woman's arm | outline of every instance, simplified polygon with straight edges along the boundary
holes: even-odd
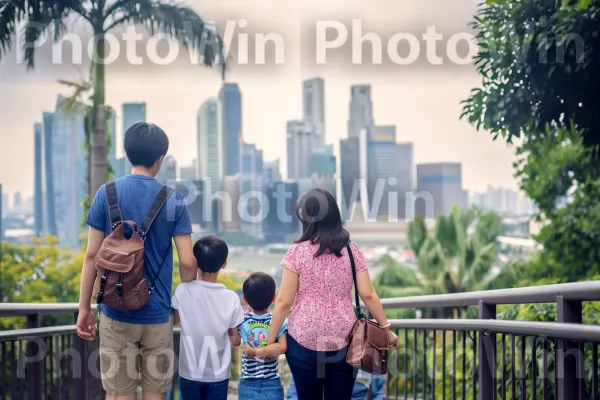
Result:
[[[299,278],[298,274],[285,267],[280,290],[275,302],[275,306],[268,338],[268,345],[276,344],[278,334],[282,327],[284,322],[290,311],[295,299],[298,290]]]
[[[378,296],[373,286],[367,269],[357,274],[357,281],[358,293],[360,297],[365,304],[370,314],[377,322],[381,326],[386,328],[390,337],[390,341],[392,345],[395,345],[398,339],[396,335],[389,329],[389,324]]]

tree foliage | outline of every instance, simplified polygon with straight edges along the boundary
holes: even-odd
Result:
[[[431,294],[456,293],[493,288],[499,285],[510,285],[515,283],[520,269],[511,264],[495,269],[498,250],[496,239],[502,231],[501,218],[494,212],[473,208],[461,211],[455,206],[449,215],[438,215],[434,231],[430,236],[422,217],[415,218],[409,226],[408,241],[417,259],[417,266],[402,265],[389,256],[384,256],[379,260],[383,267],[382,272],[374,278],[374,284],[381,297],[400,297]],[[428,310],[428,316],[441,316],[440,310]]]
[[[63,251],[59,248],[57,241],[54,237],[49,236],[41,239],[34,239],[33,244],[20,246],[2,242],[2,257],[1,261],[2,271],[0,278],[0,288],[4,302],[27,303],[45,303],[78,302],[79,284],[81,268],[83,261],[83,253]],[[1,318],[0,323],[0,328],[23,328],[25,323],[24,318]],[[43,324],[48,325],[56,323],[56,318],[45,317]],[[72,315],[65,320],[71,321],[72,324]]]
[[[489,130],[496,137],[500,135],[510,143],[514,138],[535,136],[549,125],[559,124],[563,121],[572,121],[580,128],[585,129],[584,140],[585,145],[595,145],[600,143],[600,98],[597,94],[600,89],[600,79],[596,73],[600,67],[600,0],[523,0],[518,2],[507,0],[488,0],[480,6],[472,26],[476,30],[480,50],[474,61],[483,80],[482,87],[473,89],[471,97],[465,101],[463,114],[478,128]]]
[[[540,271],[528,267],[528,273],[533,273],[531,280],[553,278],[563,282],[585,279],[600,273],[600,232],[600,166],[598,147],[600,143],[600,77],[596,74],[600,66],[600,0],[524,0],[517,2],[501,0],[488,0],[478,11],[473,26],[478,32],[480,50],[475,62],[482,79],[482,86],[473,89],[471,97],[464,101],[464,116],[479,129],[485,129],[511,143],[515,137],[521,138],[517,150],[516,174],[524,191],[537,205],[540,211],[539,220],[546,224],[536,239],[543,245],[543,254],[533,263]]]

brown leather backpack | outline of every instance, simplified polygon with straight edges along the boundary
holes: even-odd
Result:
[[[141,308],[147,304],[166,259],[171,249],[170,245],[150,286],[144,276],[144,244],[147,233],[158,214],[174,190],[166,186],[163,187],[156,197],[152,206],[138,231],[135,221],[124,221],[119,207],[115,181],[111,181],[104,186],[111,224],[111,233],[104,240],[95,258],[95,266],[97,271],[93,294],[98,304],[104,304],[109,307],[125,311],[136,310]],[[125,236],[125,225],[131,226],[133,232],[129,240]]]
[[[357,319],[351,331],[349,338],[349,345],[346,359],[348,364],[357,369],[364,371],[373,375],[386,375],[388,370],[389,351],[390,345],[388,333],[375,322],[368,320],[361,312],[358,292],[355,261],[350,246],[346,245],[351,264],[355,290],[355,310]]]

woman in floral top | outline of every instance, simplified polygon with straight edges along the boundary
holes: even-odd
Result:
[[[314,188],[299,199],[295,213],[302,224],[303,230],[301,238],[290,248],[281,263],[284,270],[281,287],[276,303],[270,332],[278,332],[293,305],[293,310],[288,322],[288,347],[286,355],[296,386],[299,400],[331,399],[342,400],[351,399],[356,372],[345,361],[350,332],[356,320],[352,302],[353,279],[350,261],[346,246],[349,245],[356,263],[358,292],[370,313],[381,326],[387,328],[391,343],[395,345],[397,338],[391,331],[379,299],[371,283],[365,258],[356,244],[350,242],[349,233],[343,228],[339,208],[330,192]],[[276,342],[276,335],[269,335],[269,344]]]

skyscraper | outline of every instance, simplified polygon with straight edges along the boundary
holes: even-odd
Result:
[[[292,180],[304,178],[309,178],[311,175],[311,163],[312,153],[315,147],[315,135],[314,130],[310,123],[303,121],[294,120],[296,121],[288,121],[287,126],[287,151],[288,173],[288,179]]]
[[[240,215],[238,211],[238,205],[240,201],[241,191],[242,187],[240,174],[236,174],[235,176],[228,176],[223,179],[223,184],[224,192],[228,195],[222,200],[216,200],[219,208],[219,214],[220,216],[219,221],[221,224],[219,231],[228,232],[239,232],[241,227]],[[224,200],[228,198],[230,200]]]
[[[454,203],[460,207],[463,199],[462,188],[462,167],[460,163],[433,163],[431,164],[417,164],[417,192],[420,192],[433,200],[433,204],[427,204],[426,197],[422,197],[417,200],[416,209],[417,213],[423,215],[427,218],[433,218],[439,214],[449,214]]]
[[[43,115],[43,141],[44,153],[45,197],[45,203],[44,212],[46,221],[45,225],[47,234],[57,236],[55,199],[53,165],[53,127],[54,113],[44,112]]]
[[[342,218],[347,221],[350,216],[348,212],[355,201],[359,201],[360,197],[360,187],[358,179],[360,178],[360,165],[359,161],[360,149],[360,145],[359,136],[346,138],[340,141],[340,158],[341,170],[340,174],[341,190]],[[352,197],[353,189],[356,193],[355,198]]]
[[[177,163],[175,158],[171,155],[167,155],[163,160],[160,170],[155,179],[166,185],[173,185],[173,183],[177,178]]]
[[[373,106],[371,96],[371,89],[370,85],[353,85],[351,88],[351,96],[349,110],[348,133],[348,137],[359,137],[361,131],[374,125],[373,110]]]
[[[222,158],[222,143],[220,138],[219,125],[219,113],[217,101],[213,98],[208,98],[201,106],[197,114],[197,144],[198,176],[200,179],[211,178],[213,191],[222,178],[223,174],[222,165],[220,161]],[[236,160],[238,156],[236,152]]]
[[[14,193],[13,197],[12,212],[17,213],[22,213],[24,208],[23,199],[22,195],[20,191],[18,191]]]
[[[299,196],[298,182],[266,182],[265,193],[266,197],[269,201],[263,226],[263,230],[264,238],[267,243],[290,243],[297,235],[299,227],[299,222],[295,215],[295,204]]]
[[[241,92],[237,83],[224,83],[219,92],[220,121],[220,125],[223,154],[221,162],[222,164],[221,170],[223,176],[229,176],[234,175],[239,172],[239,140],[241,136],[242,122]]]
[[[196,169],[197,169],[193,163],[192,165],[188,166],[180,166],[179,171],[179,179],[184,180],[193,181],[197,179],[196,174]]]
[[[34,228],[36,236],[41,236],[44,228],[43,223],[44,219],[43,212],[43,179],[42,152],[43,148],[42,135],[42,126],[39,122],[34,125]]]
[[[58,238],[61,245],[75,247],[79,245],[79,234],[82,230],[81,225],[84,214],[83,202],[87,197],[88,192],[86,176],[86,168],[81,167],[87,165],[87,152],[83,151],[86,140],[86,136],[84,128],[84,113],[74,115],[65,113],[60,105],[65,98],[59,95],[52,123],[52,173],[55,204],[55,214],[57,233]]]
[[[240,156],[239,154],[240,160],[240,174],[245,177],[251,176],[256,177],[263,175],[263,151],[257,148],[255,144],[246,143],[240,140],[239,146]]]
[[[117,164],[116,150],[117,146],[116,129],[116,116],[114,112],[108,121],[108,128],[107,135],[110,134],[110,147],[108,150],[108,160],[111,167],[113,171],[113,176],[115,175]]]
[[[331,145],[326,146],[314,149],[311,156],[311,175],[316,178],[323,179],[333,179],[336,172],[336,158],[333,152],[333,146]]]
[[[398,210],[400,218],[406,218],[406,198],[414,192],[414,174],[413,151],[413,143],[399,143],[397,146],[397,165],[398,169],[397,176],[398,183],[397,186],[399,202]]]
[[[271,162],[265,162],[263,165],[264,177],[266,182],[277,182],[282,180],[280,168],[280,161],[281,160],[277,159]]]
[[[368,196],[368,204],[370,212],[369,218],[375,218],[386,216],[393,218],[399,218],[399,195],[398,184],[399,179],[398,146],[396,142],[396,126],[374,126],[363,130],[362,135],[367,135],[360,141],[367,146],[361,146],[361,177],[365,177]]]
[[[146,102],[141,102],[135,103],[123,103],[122,107],[123,129],[122,131],[123,139],[126,132],[133,124],[147,121],[146,110]]]
[[[325,104],[324,79],[316,77],[303,82],[303,120],[306,122],[311,124],[315,133],[315,147],[321,147],[325,146]]]

